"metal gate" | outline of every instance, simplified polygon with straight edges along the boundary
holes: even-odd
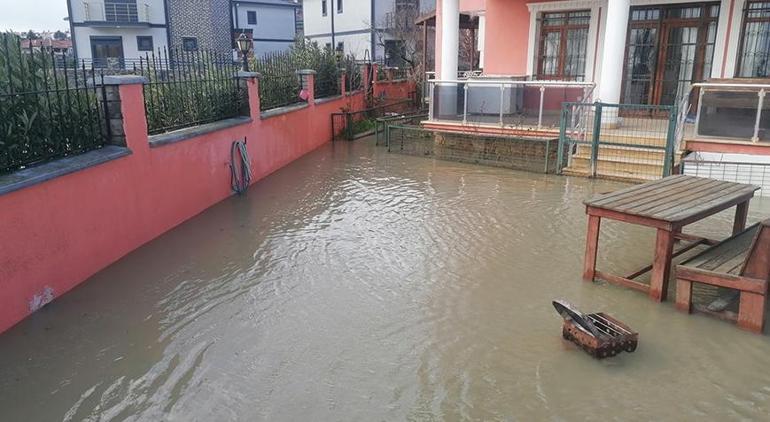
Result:
[[[559,172],[565,174],[644,181],[657,179],[672,174],[687,111],[678,113],[684,103],[672,106],[595,103],[573,103],[563,103],[560,126],[559,147],[557,158]]]

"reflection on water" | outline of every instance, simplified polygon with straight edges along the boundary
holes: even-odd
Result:
[[[770,413],[770,341],[707,317],[678,314],[670,303],[658,305],[632,290],[580,281],[586,219],[581,201],[593,194],[618,188],[616,183],[541,175],[392,155],[362,141],[323,147],[256,185],[242,198],[231,198],[135,252],[0,337],[0,407],[3,420],[386,420],[697,419],[760,419]],[[560,338],[560,319],[549,303],[560,296],[588,311],[608,311],[642,333],[638,352],[596,362]],[[600,268],[623,273],[651,260],[653,231],[609,222],[603,224]],[[724,213],[693,227],[692,232],[719,237],[731,230],[731,214]],[[770,215],[770,201],[755,199],[749,220]]]

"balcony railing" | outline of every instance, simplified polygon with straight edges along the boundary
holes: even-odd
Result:
[[[150,22],[150,9],[149,4],[145,3],[132,2],[128,3],[115,3],[100,1],[93,1],[87,0],[83,2],[85,14],[85,21],[116,24],[138,24]]]
[[[696,129],[695,138],[700,139],[713,139],[758,142],[770,142],[770,101],[766,101],[765,97],[770,90],[770,84],[730,82],[721,83],[697,83],[692,86],[699,90],[698,99],[698,106],[695,125]]]
[[[460,122],[465,125],[472,124],[529,129],[558,129],[562,104],[566,102],[591,101],[594,85],[590,82],[510,80],[518,77],[511,77],[507,80],[474,79],[456,80],[429,80],[429,121],[439,121]]]

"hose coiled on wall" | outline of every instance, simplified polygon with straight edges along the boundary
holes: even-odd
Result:
[[[231,173],[231,186],[234,192],[241,196],[249,187],[251,180],[251,174],[250,161],[247,148],[246,147],[246,141],[245,137],[243,141],[234,141],[231,146],[231,161],[230,165]],[[239,163],[236,165],[236,153],[240,156]]]

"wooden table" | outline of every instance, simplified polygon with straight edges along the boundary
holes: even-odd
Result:
[[[597,196],[585,202],[588,221],[583,279],[590,282],[596,278],[645,292],[655,301],[666,300],[672,258],[701,244],[714,244],[715,241],[682,233],[683,227],[736,205],[733,233],[739,232],[745,228],[749,203],[759,186],[681,175],[677,175]],[[596,261],[601,221],[602,217],[657,229],[655,251],[653,263],[624,277],[617,276],[596,270]],[[652,271],[649,285],[633,280],[650,270]],[[674,243],[678,240],[686,240],[690,243],[674,253]]]

